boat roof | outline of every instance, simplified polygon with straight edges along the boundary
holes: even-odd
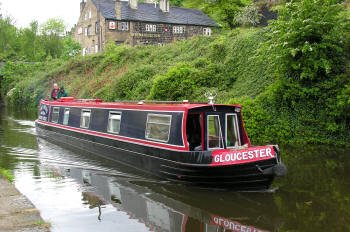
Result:
[[[242,107],[237,104],[222,104],[200,103],[191,103],[186,100],[180,102],[176,101],[147,101],[141,100],[143,101],[124,101],[108,102],[104,102],[100,99],[76,99],[72,97],[64,97],[55,101],[51,101],[43,100],[40,102],[55,106],[79,107],[94,108],[99,108],[122,109],[127,109],[148,110],[171,111],[187,111],[192,109],[205,107],[212,106],[221,106]]]

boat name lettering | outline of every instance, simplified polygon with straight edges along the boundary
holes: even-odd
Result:
[[[269,147],[263,147],[265,148],[253,149],[252,149],[237,151],[232,152],[232,151],[221,152],[217,151],[218,152],[213,152],[213,164],[227,164],[242,163],[273,158],[275,157],[275,153],[273,149]]]
[[[237,222],[229,220],[228,219],[217,216],[212,216],[212,223],[218,226],[223,227],[226,229],[237,232],[262,232],[264,231],[251,226],[243,225]]]

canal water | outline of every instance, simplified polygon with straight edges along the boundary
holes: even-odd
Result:
[[[165,182],[160,182],[136,172],[127,167],[101,159],[97,156],[64,149],[37,137],[33,117],[24,113],[7,113],[4,109],[0,113],[0,167],[14,170],[15,184],[22,194],[27,196],[40,211],[43,218],[51,224],[52,231],[68,232],[113,231],[137,232],[142,231],[209,232],[238,231],[252,232],[263,231],[350,231],[350,152],[344,148],[305,146],[298,148],[282,148],[283,159],[288,168],[288,176],[275,180],[274,187],[277,191],[258,193],[248,193],[198,188]]]

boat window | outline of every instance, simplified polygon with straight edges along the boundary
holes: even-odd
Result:
[[[158,141],[166,142],[170,139],[169,138],[171,123],[171,115],[164,115],[148,114],[147,119],[146,131],[145,136],[148,139]]]
[[[63,125],[68,125],[69,118],[70,110],[69,108],[65,108],[64,112]]]
[[[111,112],[109,113],[108,126],[107,131],[111,133],[119,133],[120,129],[121,119],[121,113],[119,112]]]
[[[233,147],[240,146],[241,144],[240,140],[238,123],[237,116],[236,114],[226,114],[226,146],[229,147]]]
[[[91,111],[92,110],[82,110],[81,115],[80,123],[80,127],[85,128],[89,128],[90,121]]]
[[[52,117],[51,121],[55,123],[58,123],[59,115],[59,107],[54,107],[52,113]]]
[[[210,149],[219,148],[223,148],[223,141],[220,123],[220,120],[219,115],[208,115],[207,122],[207,133],[208,139],[207,137],[208,144],[208,148]]]

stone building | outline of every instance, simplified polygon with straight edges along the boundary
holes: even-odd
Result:
[[[140,3],[136,0],[123,1],[117,0],[83,0],[80,4],[80,16],[74,32],[75,40],[79,42],[83,49],[83,55],[102,51],[108,42],[113,42],[117,44],[125,43],[133,46],[145,44],[152,44],[161,45],[175,41],[188,38],[195,35],[200,35],[211,36],[213,27],[218,27],[218,24],[201,11],[199,10],[177,7],[173,7],[169,5],[169,0],[160,0],[158,4],[148,0],[144,1],[144,3]]]

